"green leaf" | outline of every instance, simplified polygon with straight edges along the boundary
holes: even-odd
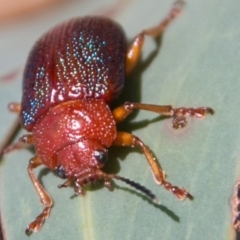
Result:
[[[156,44],[151,38],[146,38],[141,62],[127,80],[125,89],[118,102],[131,101],[154,104],[192,107],[209,106],[215,110],[215,114],[204,119],[188,119],[188,124],[184,129],[176,130],[172,128],[171,119],[164,119],[153,113],[141,111],[133,113],[119,129],[129,131],[141,138],[156,155],[170,182],[186,189],[194,196],[194,201],[178,201],[171,193],[156,185],[144,156],[137,150],[129,148],[112,148],[107,170],[138,182],[150,189],[160,198],[161,205],[155,205],[144,196],[123,183],[115,181],[116,187],[111,193],[100,184],[88,190],[85,197],[76,197],[72,188],[58,189],[57,185],[63,181],[50,171],[42,169],[35,171],[54,200],[54,206],[49,219],[47,219],[41,231],[31,237],[35,239],[94,239],[98,240],[109,239],[180,239],[203,240],[234,239],[234,231],[232,225],[230,200],[235,182],[239,179],[240,141],[240,99],[239,95],[240,85],[239,69],[240,59],[240,13],[240,4],[238,0],[227,1],[209,0],[189,0],[183,13],[165,32],[161,39],[159,49],[156,53]],[[34,154],[26,149],[6,155],[0,165],[0,196],[1,216],[6,239],[27,239],[24,233],[25,227],[43,210],[27,174],[28,161]],[[126,30],[129,39],[145,28],[155,25],[165,16],[173,1],[162,2],[157,0],[128,2],[127,8],[118,16],[118,20]],[[2,108],[10,101],[20,99],[20,81],[6,85],[1,82],[0,97]],[[3,109],[0,127],[2,137],[6,133],[13,117],[7,117],[8,112]],[[155,57],[148,59],[155,50]]]

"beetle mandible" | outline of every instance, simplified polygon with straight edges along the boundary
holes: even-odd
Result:
[[[26,234],[39,231],[46,218],[48,218],[53,204],[53,200],[33,173],[33,169],[43,165],[52,170],[56,170],[60,177],[68,179],[60,187],[67,187],[73,183],[75,192],[79,195],[83,194],[83,186],[103,179],[105,186],[109,188],[112,179],[120,180],[145,193],[154,200],[155,196],[147,189],[139,184],[114,174],[108,174],[101,170],[107,160],[108,148],[112,146],[124,146],[139,147],[145,155],[157,184],[162,185],[165,189],[170,191],[179,199],[192,198],[191,194],[184,189],[173,185],[165,179],[165,173],[147,147],[138,137],[126,132],[117,131],[116,124],[124,120],[133,110],[138,109],[150,111],[173,118],[173,128],[185,127],[186,123],[186,116],[201,118],[208,113],[213,114],[213,110],[209,107],[189,108],[172,108],[172,106],[163,106],[128,102],[111,111],[108,105],[117,98],[123,89],[125,76],[131,72],[139,59],[145,36],[155,37],[160,36],[165,29],[181,12],[183,3],[181,0],[177,0],[164,20],[154,27],[144,30],[137,35],[128,49],[124,32],[120,26],[112,20],[102,17],[85,17],[72,19],[53,28],[40,38],[33,47],[28,58],[23,77],[23,94],[21,104],[12,103],[8,106],[10,110],[19,114],[22,127],[32,134],[25,135],[15,144],[5,149],[4,154],[19,147],[22,143],[31,144],[35,147],[36,156],[31,159],[28,166],[28,171],[30,178],[44,208],[41,214],[26,227]]]

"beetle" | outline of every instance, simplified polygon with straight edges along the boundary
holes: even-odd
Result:
[[[25,231],[27,235],[40,230],[44,222],[49,216],[53,204],[53,200],[33,173],[34,169],[41,165],[57,172],[61,178],[67,179],[60,187],[67,187],[74,183],[75,194],[82,195],[84,186],[103,179],[105,187],[110,188],[112,179],[120,180],[145,193],[155,201],[155,196],[150,190],[131,180],[114,174],[107,174],[102,169],[108,158],[108,149],[112,146],[124,146],[139,147],[145,155],[157,184],[161,185],[181,200],[186,198],[193,199],[192,195],[183,188],[178,187],[166,181],[164,172],[151,152],[141,139],[130,133],[117,131],[116,124],[124,120],[134,109],[151,111],[172,118],[174,128],[184,127],[187,123],[186,116],[202,118],[208,113],[213,114],[213,109],[209,107],[189,108],[174,108],[170,105],[165,106],[128,102],[112,110],[110,105],[120,94],[124,86],[125,77],[133,70],[140,56],[145,36],[156,37],[160,36],[168,25],[181,13],[183,4],[182,0],[177,0],[165,18],[157,26],[144,30],[137,35],[128,49],[124,32],[119,24],[109,19],[102,17],[86,17],[74,18],[55,27],[43,35],[32,48],[27,61],[23,77],[23,92],[21,104],[13,103],[8,106],[11,111],[19,114],[22,127],[30,133],[25,135],[15,144],[5,149],[4,154],[19,147],[23,144],[31,144],[35,147],[36,155],[29,160],[28,171],[29,176],[44,208],[37,218],[28,225]]]

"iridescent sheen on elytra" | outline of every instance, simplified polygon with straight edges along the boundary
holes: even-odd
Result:
[[[84,18],[76,18],[69,21],[54,28],[37,41],[29,55],[24,73],[22,106],[20,116],[20,120],[24,128],[30,131],[37,119],[51,107],[63,102],[71,100],[92,98],[97,99],[104,99],[108,104],[120,94],[124,84],[125,70],[126,42],[125,36],[121,26],[110,20],[100,17],[86,17]]]

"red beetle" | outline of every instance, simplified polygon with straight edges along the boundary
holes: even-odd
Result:
[[[9,107],[11,111],[19,113],[22,127],[32,133],[22,137],[18,143],[5,149],[5,153],[18,147],[23,143],[32,144],[36,151],[36,156],[30,159],[28,170],[29,175],[44,208],[43,212],[26,228],[26,234],[39,231],[46,218],[49,217],[53,203],[52,199],[35,176],[32,169],[44,164],[48,169],[57,170],[60,177],[68,179],[59,187],[68,187],[72,182],[75,186],[75,192],[80,196],[83,192],[83,186],[96,181],[103,180],[106,187],[110,188],[110,183],[113,178],[121,180],[145,193],[154,200],[155,196],[149,190],[137,183],[117,175],[105,173],[101,170],[107,160],[108,148],[112,146],[123,146],[140,147],[150,166],[156,183],[171,191],[180,199],[193,198],[186,190],[173,185],[165,180],[165,173],[147,147],[139,138],[129,133],[117,131],[116,124],[122,121],[135,109],[148,110],[166,116],[173,117],[173,128],[185,127],[187,115],[201,118],[207,113],[213,114],[213,110],[207,107],[193,108],[180,108],[174,109],[170,106],[162,106],[127,102],[121,106],[111,111],[108,105],[117,98],[123,89],[125,76],[133,69],[139,58],[144,41],[145,35],[155,37],[160,35],[171,21],[182,11],[182,1],[177,1],[166,18],[157,26],[143,31],[137,35],[128,50],[124,33],[121,27],[113,21],[102,17],[91,17],[75,18],[57,26],[49,31],[39,39],[33,47],[28,58],[23,78],[23,95],[21,104],[12,103]]]

